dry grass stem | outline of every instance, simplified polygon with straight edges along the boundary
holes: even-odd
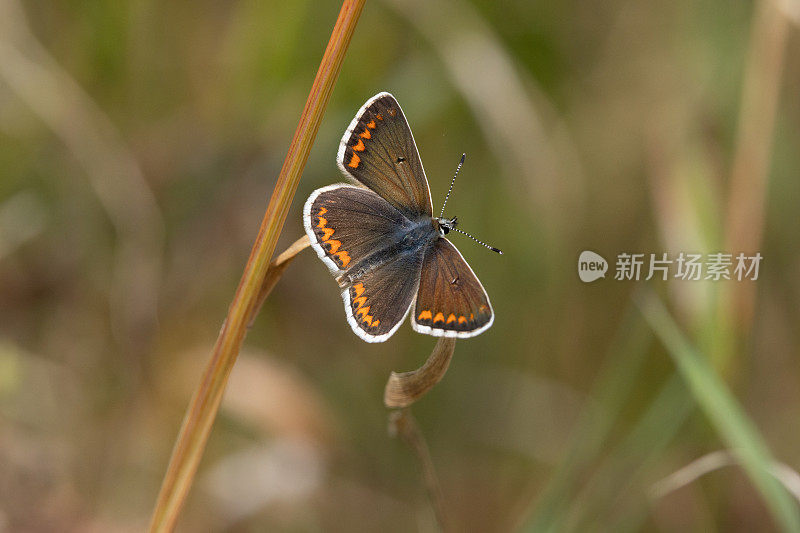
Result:
[[[252,326],[264,302],[286,269],[298,253],[310,246],[310,241],[307,235],[304,235],[291,245],[274,260],[270,263],[249,322],[248,323],[248,328]]]
[[[413,371],[401,373],[392,372],[386,385],[384,395],[384,404],[390,408],[404,408],[410,406],[423,396],[442,379],[447,370],[454,351],[455,338],[441,337],[437,343],[428,359],[422,367]]]
[[[736,146],[732,168],[731,191],[727,207],[726,234],[726,250],[735,254],[739,252],[755,253],[761,245],[765,219],[765,207],[776,116],[785,56],[789,25],[786,14],[774,0],[762,0],[756,4],[742,90]],[[735,287],[732,304],[733,319],[737,327],[749,329],[754,306],[756,285],[751,283],[738,283]]]
[[[149,531],[172,531],[192,484],[232,368],[238,354],[265,281],[271,257],[309,154],[364,4],[366,0],[348,0],[343,3],[271,198],[240,282],[206,369],[185,416],[155,507]]]

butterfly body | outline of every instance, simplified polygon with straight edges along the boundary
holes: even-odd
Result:
[[[412,326],[416,331],[436,336],[471,337],[489,328],[495,318],[486,292],[460,253],[444,236],[457,225],[457,220],[433,216],[429,188],[412,133],[396,100],[388,93],[378,93],[361,108],[345,133],[336,159],[341,171],[361,185],[337,184],[315,190],[306,201],[303,218],[306,231],[316,252],[335,277],[340,287],[348,321],[356,335],[369,342],[382,342],[393,334],[408,313],[412,312]]]
[[[421,219],[416,221],[410,221],[397,227],[393,235],[387,238],[384,247],[378,249],[351,267],[344,273],[336,278],[341,287],[349,286],[353,281],[361,278],[370,271],[379,267],[390,261],[397,261],[411,265],[416,264],[415,258],[423,256],[425,251],[439,236],[432,220]]]

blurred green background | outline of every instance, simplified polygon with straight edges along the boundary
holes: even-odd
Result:
[[[302,235],[301,208],[311,190],[342,180],[334,162],[339,139],[358,107],[379,90],[391,91],[402,105],[420,148],[436,205],[440,206],[460,154],[468,155],[447,210],[467,230],[505,251],[500,257],[456,235],[453,239],[489,291],[496,314],[495,326],[475,339],[459,341],[446,379],[413,408],[436,468],[450,525],[458,531],[766,531],[780,528],[772,499],[762,496],[729,451],[738,437],[764,439],[774,457],[773,472],[798,495],[800,459],[800,223],[800,75],[797,2],[520,1],[388,0],[367,3],[278,245],[278,252]],[[339,8],[335,2],[109,1],[24,2],[0,0],[0,531],[138,531],[145,528],[183,415],[230,303]],[[306,250],[286,271],[246,339],[179,528],[183,531],[435,531],[437,525],[414,453],[388,433],[382,394],[388,374],[421,366],[436,341],[404,325],[386,344],[366,345],[347,326],[335,283],[313,253]],[[757,282],[615,281],[612,274],[617,253],[711,252],[762,252],[762,272]],[[736,416],[730,406],[708,411],[681,374],[632,297],[655,292],[689,341],[753,424],[729,435],[719,429]],[[576,275],[577,256],[588,248],[612,262],[607,279],[584,285]],[[683,481],[668,477],[690,464]]]

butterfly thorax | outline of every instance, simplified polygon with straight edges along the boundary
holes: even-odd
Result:
[[[450,219],[439,217],[433,218],[434,227],[441,236],[445,236],[452,230],[456,228],[457,224],[457,216]]]
[[[348,287],[354,280],[362,278],[366,274],[389,261],[404,257],[416,256],[424,249],[429,246],[443,234],[436,219],[424,217],[398,227],[390,237],[386,239],[386,245],[354,264],[346,271],[337,277],[337,281],[342,288]],[[409,272],[409,275],[416,275],[416,272]]]

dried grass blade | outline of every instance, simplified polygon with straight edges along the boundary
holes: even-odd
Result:
[[[275,187],[242,277],[206,369],[185,416],[155,507],[149,531],[158,532],[172,531],[192,484],[217,412],[231,370],[238,354],[266,277],[268,266],[318,129],[365,1],[361,0],[345,0],[342,6]]]

